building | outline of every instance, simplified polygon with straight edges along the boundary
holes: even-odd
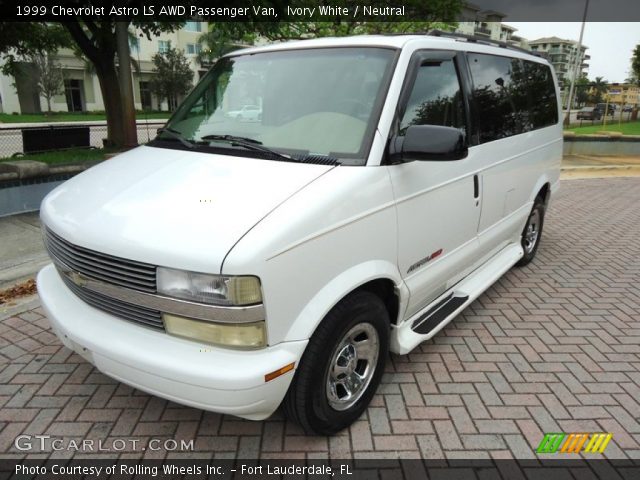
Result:
[[[172,47],[183,50],[190,62],[196,83],[204,72],[197,58],[201,46],[197,40],[208,28],[208,23],[189,21],[182,29],[169,33],[162,33],[156,37],[149,39],[138,30],[130,39],[130,53],[134,64],[132,71],[135,108],[139,110],[167,110],[166,100],[157,98],[150,90],[150,81],[154,75],[152,58],[156,53],[165,51]],[[52,111],[104,111],[104,106],[99,82],[89,62],[76,56],[71,49],[60,49],[57,54],[57,60],[63,71],[64,79],[64,93],[53,98]],[[38,97],[33,81],[29,81],[30,64],[22,64],[25,74],[18,82],[12,77],[0,75],[0,113],[38,113],[46,109],[46,100]]]
[[[578,54],[578,41],[562,39],[554,36],[530,41],[529,43],[531,51],[539,53],[546,57],[553,66],[561,86],[566,86],[571,80],[575,71],[576,75],[575,78],[585,75],[588,68],[588,63],[586,63],[591,57],[585,53],[588,47],[582,45]]]
[[[618,105],[630,105],[636,108],[640,108],[640,86],[627,83],[618,84],[616,83],[608,84],[607,98],[606,96],[608,102]]]
[[[529,48],[527,40],[519,36],[515,35],[517,29],[501,22],[507,16],[500,12],[488,10],[484,11],[478,6],[467,2],[463,8],[460,21],[455,31],[462,34],[475,36],[489,40],[502,42],[525,49]]]

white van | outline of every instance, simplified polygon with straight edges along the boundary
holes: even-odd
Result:
[[[38,274],[38,287],[42,303],[60,340],[107,375],[141,390],[190,406],[256,420],[267,418],[283,403],[285,412],[308,432],[331,434],[351,424],[366,409],[380,381],[389,351],[404,355],[434,335],[512,266],[530,263],[539,245],[546,205],[558,186],[562,144],[557,83],[549,62],[521,51],[461,39],[418,36],[371,36],[303,41],[242,50],[223,57],[192,91],[154,141],[113,158],[69,180],[48,195],[40,208],[45,241],[53,262]],[[228,114],[248,105],[259,106],[260,115],[239,121]]]

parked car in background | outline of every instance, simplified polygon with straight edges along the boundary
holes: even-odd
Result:
[[[234,118],[240,120],[257,121],[261,121],[262,111],[261,107],[254,105],[244,105],[241,109],[227,112],[227,117]]]
[[[605,115],[606,114],[610,116],[613,116],[615,112],[615,104],[598,103],[595,107],[601,117]]]
[[[632,112],[633,110],[633,106],[631,105],[626,105],[622,108],[622,112],[626,113],[628,112]]]
[[[601,116],[600,112],[593,107],[583,107],[577,114],[577,120],[600,120]]]

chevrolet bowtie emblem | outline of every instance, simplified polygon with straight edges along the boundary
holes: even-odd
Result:
[[[75,284],[80,287],[82,287],[86,285],[87,284],[87,280],[79,273],[74,271],[69,271],[65,273],[67,273],[67,277]]]

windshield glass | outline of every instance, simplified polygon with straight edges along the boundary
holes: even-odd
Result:
[[[220,136],[241,137],[272,150],[292,156],[319,155],[340,159],[342,163],[364,165],[390,76],[394,50],[379,48],[321,48],[281,51],[242,55],[220,59],[174,114],[167,125],[169,132],[161,133],[158,138],[168,140],[171,133],[179,135],[195,145],[207,145],[227,149],[241,146],[227,141],[224,146]]]

